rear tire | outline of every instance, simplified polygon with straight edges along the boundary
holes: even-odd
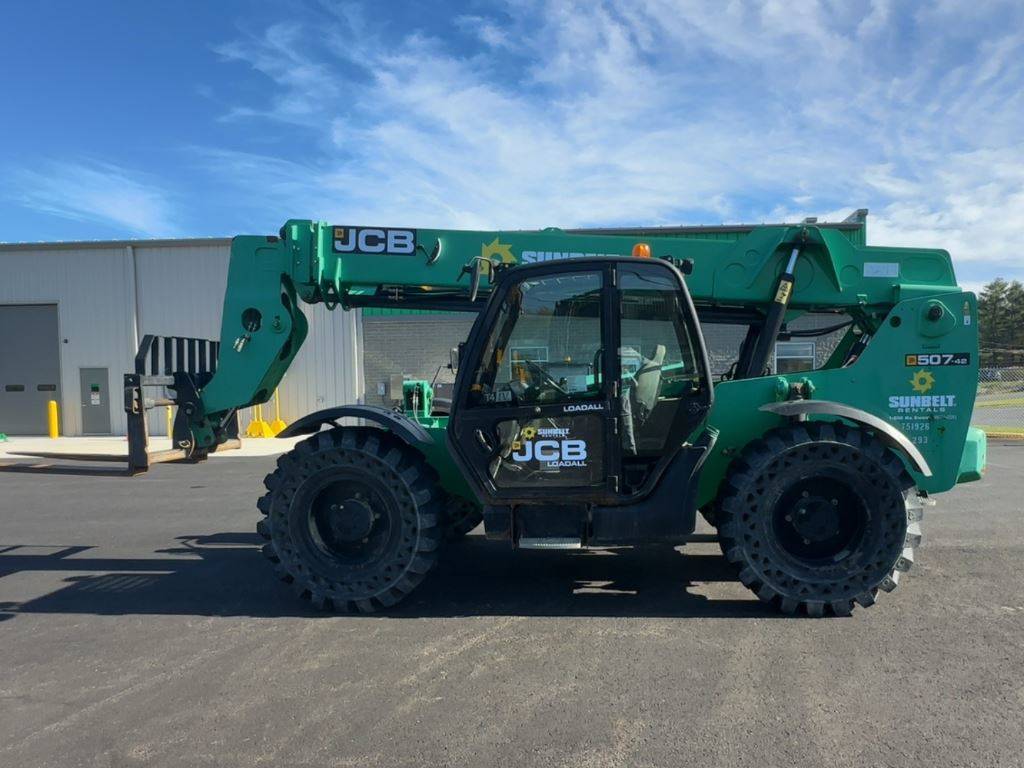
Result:
[[[877,438],[861,430],[838,423],[805,422],[775,430],[749,445],[730,469],[720,494],[715,516],[722,551],[737,570],[741,581],[766,603],[786,614],[849,615],[855,602],[866,608],[874,603],[879,590],[891,591],[913,561],[913,549],[920,541],[919,523],[921,508],[913,483],[899,458]]]
[[[257,504],[266,517],[257,524],[257,532],[268,541],[263,552],[276,564],[279,575],[302,598],[325,610],[368,613],[395,605],[415,588],[434,564],[441,535],[438,523],[442,497],[435,474],[420,454],[390,434],[378,429],[341,427],[318,433],[279,458],[277,467],[264,481],[268,491]]]

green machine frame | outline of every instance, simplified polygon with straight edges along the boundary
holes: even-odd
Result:
[[[698,505],[712,500],[730,462],[751,440],[791,418],[813,419],[822,414],[882,423],[921,489],[932,494],[980,477],[985,463],[985,435],[969,426],[979,372],[976,296],[959,288],[946,250],[864,246],[862,223],[845,227],[812,223],[696,230],[530,231],[473,231],[344,226],[290,219],[276,236],[238,236],[232,242],[219,351],[205,370],[136,371],[125,383],[133,469],[145,470],[145,386],[172,386],[178,406],[173,457],[197,459],[237,438],[236,409],[268,401],[302,344],[309,328],[298,303],[324,303],[329,309],[371,307],[477,312],[497,273],[523,263],[588,257],[641,255],[670,261],[682,269],[702,323],[739,323],[751,328],[733,377],[717,382],[709,424],[719,435],[702,473]],[[793,374],[766,374],[762,359],[791,321],[808,312],[835,313],[845,335],[822,368]],[[420,448],[451,494],[469,493],[445,446],[446,417],[431,415],[429,384],[409,382],[405,400],[416,404],[402,418],[417,425]],[[312,431],[335,416],[312,416],[284,434]],[[846,416],[821,407],[825,402],[846,408]]]

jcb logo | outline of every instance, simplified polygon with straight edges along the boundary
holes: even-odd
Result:
[[[587,458],[587,446],[586,441],[577,439],[567,440],[548,440],[526,441],[513,446],[518,449],[512,455],[513,460],[517,462],[528,462],[534,460],[547,463],[570,462],[585,462]]]
[[[385,253],[396,255],[413,255],[416,249],[416,231],[409,229],[394,229],[351,227],[335,227],[333,234],[333,251],[341,253],[378,254]]]

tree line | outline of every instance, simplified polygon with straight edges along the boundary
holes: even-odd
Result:
[[[1001,278],[997,278],[984,286],[978,301],[981,366],[1024,365],[1024,284],[1016,280],[1011,282]]]

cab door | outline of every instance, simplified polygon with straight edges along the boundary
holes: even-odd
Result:
[[[468,479],[489,504],[505,504],[557,499],[564,502],[611,501],[617,492],[621,449],[618,434],[618,355],[608,353],[616,348],[618,328],[614,321],[614,263],[590,260],[518,268],[500,278],[464,349],[457,378],[448,433],[450,447]]]

